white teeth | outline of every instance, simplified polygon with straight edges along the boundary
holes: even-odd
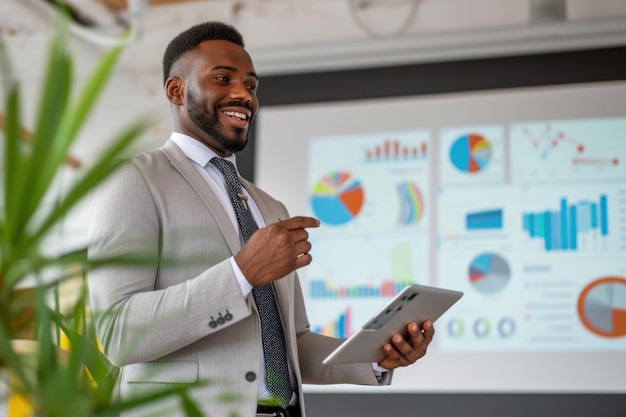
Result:
[[[247,115],[246,115],[242,113],[231,111],[226,111],[223,113],[229,116],[234,117],[235,117],[242,120],[247,120]]]

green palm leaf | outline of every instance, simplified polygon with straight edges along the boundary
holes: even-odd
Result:
[[[112,366],[98,347],[98,341],[88,312],[86,286],[70,310],[62,313],[59,307],[59,288],[72,274],[67,271],[79,264],[83,271],[104,264],[152,265],[156,260],[124,256],[107,259],[87,260],[87,248],[65,252],[57,256],[46,255],[40,248],[41,244],[87,195],[123,163],[121,157],[150,124],[147,120],[139,120],[122,130],[102,153],[53,204],[46,204],[53,193],[58,174],[64,169],[69,152],[112,74],[122,49],[118,46],[106,51],[80,90],[73,95],[73,62],[67,47],[68,31],[63,19],[59,19],[48,53],[46,71],[31,143],[26,145],[21,123],[19,88],[12,75],[7,52],[0,40],[0,67],[5,85],[4,152],[4,168],[2,172],[3,200],[0,212],[0,373],[8,369],[17,383],[11,389],[21,393],[33,403],[34,415],[38,417],[118,416],[120,412],[174,396],[180,398],[182,409],[190,416],[202,416],[200,410],[187,394],[187,390],[201,383],[169,387],[159,392],[122,401],[113,398],[118,369]],[[18,319],[27,322],[25,328],[36,335],[37,352],[33,355],[17,351],[10,340],[15,336]],[[23,291],[16,289],[31,278],[37,282],[33,291]],[[62,337],[67,339],[70,348],[65,352],[59,348]],[[54,307],[49,306],[51,294],[54,300]]]

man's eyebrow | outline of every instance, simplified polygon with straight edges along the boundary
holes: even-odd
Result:
[[[231,66],[227,66],[221,65],[220,66],[216,66],[212,68],[213,71],[220,70],[226,70],[230,72],[237,73],[239,72],[237,68]],[[249,72],[248,75],[258,80],[258,78],[259,78],[255,72]]]

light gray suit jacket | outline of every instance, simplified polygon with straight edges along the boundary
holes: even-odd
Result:
[[[240,239],[223,207],[208,185],[177,145],[170,140],[160,149],[136,156],[95,193],[89,222],[90,258],[130,254],[150,257],[156,261],[148,266],[107,266],[89,271],[90,302],[96,319],[97,331],[105,353],[113,364],[120,367],[119,394],[124,399],[171,384],[199,381],[209,382],[191,391],[191,395],[207,416],[254,416],[256,410],[261,346],[260,325],[253,296],[243,297],[228,259],[241,249]],[[322,361],[342,340],[311,333],[297,273],[293,273],[274,283],[284,323],[289,360],[299,395],[299,404],[303,404],[302,383],[324,384],[343,383],[379,385],[369,364],[323,366]],[[243,178],[242,183],[258,206],[266,224],[288,218],[286,207]],[[178,416],[184,413],[166,408],[177,404],[171,401],[151,408],[133,411],[127,415],[143,416],[156,411],[157,415]]]

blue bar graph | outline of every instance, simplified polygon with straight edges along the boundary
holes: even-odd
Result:
[[[333,320],[323,325],[315,327],[311,327],[313,332],[333,337],[344,338],[351,336],[352,317],[351,308],[347,307],[344,312],[342,312],[336,320]]]
[[[607,217],[608,209],[608,201],[606,195],[602,195],[600,198],[600,209],[599,209],[601,214],[600,219],[600,228],[602,235],[608,235],[608,215]]]
[[[602,194],[597,202],[586,200],[581,200],[573,204],[569,203],[566,198],[561,198],[559,210],[530,213],[523,213],[523,228],[528,234],[531,239],[543,239],[545,251],[577,251],[579,244],[579,237],[583,234],[595,233],[603,237],[608,236],[608,200],[606,195]]]
[[[466,217],[466,229],[471,230],[498,229],[502,229],[503,225],[503,213],[502,209],[495,209],[491,210],[487,210],[478,212],[467,213]]]

